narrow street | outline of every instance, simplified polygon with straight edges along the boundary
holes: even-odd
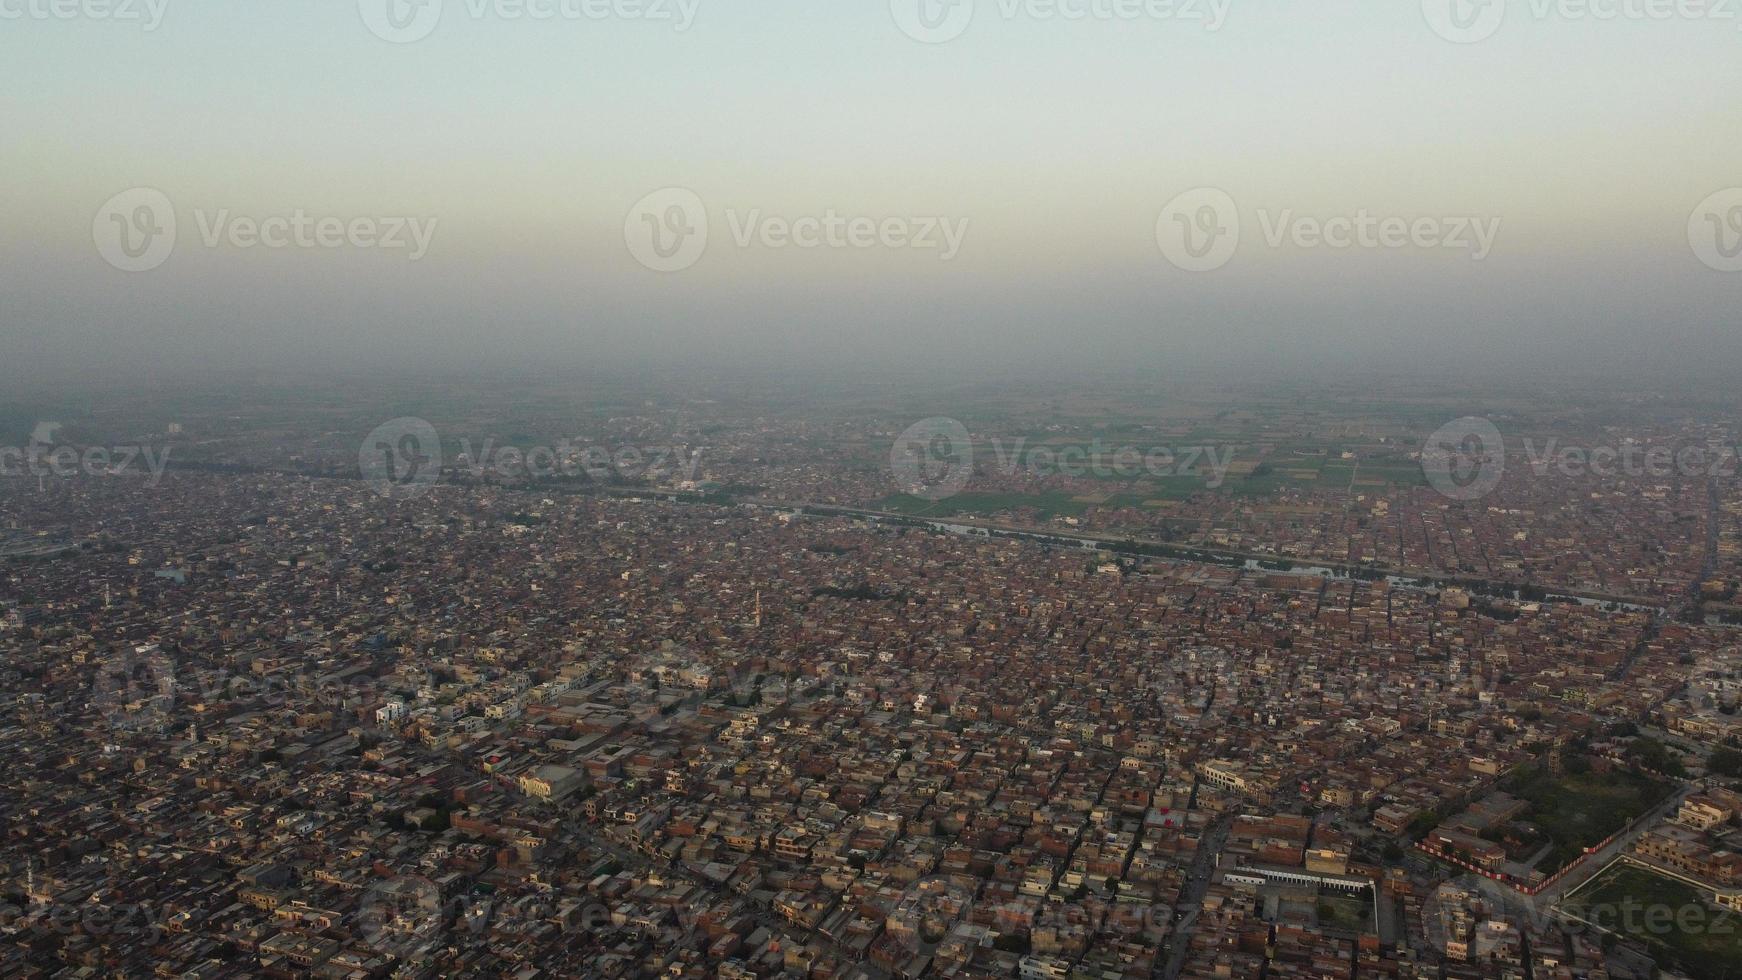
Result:
[[[1177,908],[1186,908],[1185,914],[1175,926],[1169,941],[1168,955],[1160,974],[1161,980],[1177,980],[1183,968],[1189,945],[1188,941],[1215,868],[1215,859],[1226,842],[1232,823],[1232,817],[1224,814],[1204,835],[1199,845]]]

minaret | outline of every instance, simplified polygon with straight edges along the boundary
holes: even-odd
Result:
[[[763,626],[763,615],[761,597],[761,593],[759,589],[755,594],[754,615],[754,626],[759,629]]]

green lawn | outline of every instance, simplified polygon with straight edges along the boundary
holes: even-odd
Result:
[[[1318,900],[1318,916],[1321,925],[1326,928],[1358,933],[1373,933],[1375,929],[1373,904],[1363,895],[1338,895],[1327,892],[1321,894]]]
[[[1736,975],[1742,960],[1742,917],[1705,904],[1696,888],[1631,866],[1618,865],[1565,900],[1562,906],[1579,917],[1648,945],[1657,956],[1680,965],[1687,973],[1704,980]]]

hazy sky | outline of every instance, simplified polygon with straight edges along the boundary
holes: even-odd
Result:
[[[1594,7],[1513,0],[1500,23],[1429,16],[1416,0],[981,0],[922,22],[891,0],[618,0],[454,0],[411,12],[399,44],[380,0],[0,0],[0,196],[0,359],[11,377],[92,379],[123,368],[168,374],[266,364],[302,368],[658,362],[816,364],[1184,362],[1409,366],[1600,364],[1615,371],[1742,368],[1742,271],[1727,271],[1742,225],[1742,165],[1742,1],[1706,18],[1632,16],[1658,0],[1594,0]],[[114,268],[98,241],[148,230],[134,187],[158,190],[175,216],[174,248],[147,272]],[[691,225],[678,200],[707,216],[706,248],[682,271],[651,270],[631,242]],[[1238,245],[1205,272],[1165,249],[1168,236],[1215,231]],[[299,245],[247,248],[249,223],[303,214],[311,223]],[[833,216],[838,247],[782,247],[784,221]],[[1337,249],[1317,242],[1351,228],[1365,212],[1373,239]],[[1430,24],[1465,25],[1489,38],[1454,44]],[[638,202],[667,187],[690,195],[662,198],[644,220]],[[321,217],[336,244],[307,246]],[[1376,244],[1388,220],[1401,245]],[[1220,220],[1232,203],[1239,237]]]

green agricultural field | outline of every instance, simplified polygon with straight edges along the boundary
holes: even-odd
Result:
[[[1150,480],[1147,485],[1151,489],[1142,492],[1147,500],[1185,500],[1198,493],[1213,492],[1221,488],[1211,488],[1208,484],[1214,480],[1213,474],[1206,472],[1200,475],[1185,475],[1160,477]],[[1230,476],[1225,479],[1231,483],[1235,478]]]
[[[1384,464],[1362,463],[1354,473],[1359,485],[1381,482],[1393,486],[1413,486],[1425,484],[1424,472],[1419,464],[1403,463],[1388,463]]]
[[[1633,866],[1617,865],[1561,903],[1563,908],[1581,919],[1633,939],[1651,948],[1663,967],[1673,962],[1700,980],[1717,980],[1737,973],[1737,964],[1742,964],[1742,917],[1705,904],[1696,888]]]
[[[1355,475],[1355,467],[1351,464],[1340,460],[1326,465],[1320,469],[1318,482],[1321,487],[1328,489],[1347,489]]]
[[[1341,490],[1347,483],[1346,473],[1340,480],[1331,474],[1331,467],[1315,468],[1291,465],[1285,468],[1268,461],[1260,470],[1245,476],[1230,475],[1224,489],[1238,496],[1247,497],[1266,496],[1284,488],[1309,490],[1323,487]],[[1291,475],[1291,471],[1305,475],[1310,470],[1311,479],[1301,478]]]
[[[1191,476],[1157,478],[1146,481],[1143,488],[1109,495],[1101,506],[1107,508],[1139,508],[1160,509],[1170,502],[1185,500],[1198,493],[1215,492],[1205,484],[1207,479]]]

